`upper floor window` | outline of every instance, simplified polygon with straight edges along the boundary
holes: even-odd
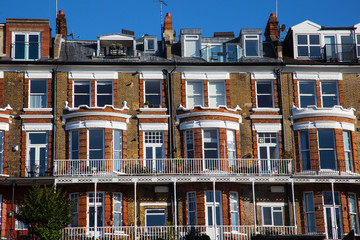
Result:
[[[194,135],[193,130],[189,130],[185,131],[185,144],[186,154],[186,158],[194,158]]]
[[[219,145],[218,130],[216,129],[204,129],[203,132],[203,155],[205,160],[204,163],[205,164],[204,169],[209,170],[219,170],[220,168],[219,151]]]
[[[70,159],[79,159],[79,131],[77,130],[74,130],[70,131]]]
[[[195,106],[203,106],[203,81],[187,81],[186,92],[187,90],[187,107],[190,108],[194,107]]]
[[[349,211],[350,217],[351,229],[354,230],[355,234],[358,234],[359,232],[359,228],[358,211],[358,207],[357,200],[358,202],[356,195],[352,193],[349,193]]]
[[[309,140],[308,131],[301,131],[299,132],[300,144],[300,152],[301,166],[301,170],[304,171],[311,170],[310,148]]]
[[[113,193],[113,226],[116,227],[122,226],[122,194],[120,193]]]
[[[198,35],[188,35],[184,36],[184,45],[185,43],[184,50],[184,57],[199,57],[200,55],[200,39]]]
[[[236,226],[240,225],[239,218],[239,205],[238,192],[230,192],[230,208],[231,220],[231,224],[232,226]]]
[[[245,38],[245,56],[248,57],[255,57],[260,56],[259,45],[259,36],[257,35],[246,35]]]
[[[236,157],[236,142],[235,131],[233,130],[227,130],[227,147],[228,151],[229,167],[233,168],[234,170],[236,167],[236,162],[237,164]]]
[[[316,86],[314,81],[299,81],[299,94],[300,106],[301,108],[305,108],[309,106],[314,105],[316,106]]]
[[[318,130],[318,142],[319,150],[318,148],[319,153],[320,167],[321,170],[336,170],[336,153],[334,131],[325,129],[323,130]]]
[[[332,107],[339,104],[338,93],[338,89],[337,82],[335,81],[324,81],[322,82],[321,83],[321,88],[322,106],[325,107]]]
[[[345,156],[345,163],[346,171],[353,171],[353,160],[352,149],[351,132],[349,131],[343,131],[344,150]]]
[[[162,81],[160,80],[146,80],[145,82],[144,80],[145,100],[145,104],[150,106],[154,108],[161,107],[162,103]]]
[[[264,206],[262,207],[263,219],[263,225],[266,226],[283,226],[283,207],[279,206]]]
[[[122,148],[123,150],[122,141],[122,131],[120,130],[114,130],[113,133],[113,162],[114,172],[122,172],[123,168],[122,160],[121,160],[123,156],[122,155]]]
[[[307,35],[303,34],[305,35],[297,35],[297,47],[298,57],[321,58],[321,54],[320,37],[319,35]]]
[[[229,62],[236,62],[238,58],[238,50],[237,45],[228,45],[224,46],[226,47],[226,61]]]
[[[256,89],[257,103],[257,107],[260,108],[272,108],[274,107],[273,100],[273,84],[271,80],[267,81],[257,81],[256,84]]]
[[[225,92],[225,82],[223,81],[209,81],[208,85],[209,93],[208,92],[209,100],[209,107],[217,107],[221,105],[224,106],[226,105]]]
[[[105,152],[104,145],[104,130],[102,129],[89,129],[88,132],[88,155],[89,159],[104,159],[104,150]]]
[[[91,90],[90,91],[91,87],[90,81],[74,81],[74,107],[78,107],[82,105],[88,106],[90,107],[90,100],[91,94],[90,96]]]
[[[40,33],[32,32],[14,32],[13,35],[12,53],[13,59],[20,60],[38,60],[40,57]]]
[[[144,39],[144,51],[147,52],[152,52],[157,51],[157,37],[155,36],[145,36]]]
[[[47,171],[48,167],[48,133],[46,132],[29,132],[27,135],[27,164],[26,162],[27,172],[28,176],[44,176]]]
[[[73,194],[69,194],[69,199],[73,201],[73,204],[71,210],[71,214],[72,220],[70,224],[70,227],[78,227],[78,217],[79,213],[78,208],[79,194],[77,193],[71,193]]]
[[[188,192],[187,195],[187,203],[188,221],[188,225],[196,225],[196,192]]]
[[[97,81],[96,84],[96,100],[97,106],[102,107],[106,105],[113,105],[113,88],[112,81]]]
[[[306,228],[306,232],[308,233],[312,233],[316,232],[315,213],[314,203],[313,194],[312,192],[306,192],[308,193],[304,193],[304,206],[305,214]]]
[[[31,80],[29,81],[30,83],[30,108],[46,108],[48,104],[47,103],[47,80]]]

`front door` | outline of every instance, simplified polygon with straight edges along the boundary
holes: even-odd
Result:
[[[87,220],[89,232],[91,236],[100,236],[100,235],[102,231],[102,227],[104,227],[104,193],[102,192],[97,192],[96,194],[96,198],[93,196],[95,196],[94,192],[88,192],[87,214],[88,216],[87,215],[88,222]]]
[[[221,196],[221,192],[216,190],[215,195],[215,202],[214,199],[214,192],[212,191],[205,191],[205,210],[207,230],[207,234],[209,235],[211,239],[219,239],[221,229],[218,227],[222,225],[222,215]]]
[[[278,169],[278,160],[279,156],[278,145],[278,140],[277,133],[258,133],[258,147],[260,163],[260,173],[264,174],[272,172],[276,172]]]
[[[30,176],[43,176],[46,174],[48,165],[47,148],[48,137],[46,132],[34,132],[32,133],[28,133],[28,138],[27,171],[27,175]]]
[[[144,137],[145,161],[145,165],[146,169],[152,172],[162,173],[165,171],[164,150],[163,132],[159,131],[150,131],[144,133]]]
[[[323,193],[324,211],[325,227],[326,231],[326,235],[328,239],[341,239],[342,237],[342,223],[341,219],[342,217],[340,213],[341,208],[339,194],[338,192],[335,192],[335,209],[333,203],[332,192],[325,192]]]

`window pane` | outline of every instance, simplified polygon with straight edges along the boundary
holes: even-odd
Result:
[[[145,102],[149,102],[149,105],[154,107],[158,107],[161,103],[161,81],[145,81]]]
[[[39,35],[29,35],[29,59],[38,59],[39,57]]]
[[[319,148],[334,148],[334,134],[333,130],[318,130],[319,146]]]
[[[283,226],[282,215],[282,210],[281,212],[277,211],[275,212],[273,212],[274,224],[274,226]]]
[[[260,41],[257,40],[245,40],[245,46],[246,56],[259,56],[258,42]]]
[[[15,59],[25,59],[25,35],[21,34],[17,34],[16,36],[15,34]]]
[[[31,80],[30,83],[30,93],[40,93],[45,94],[47,91],[47,80]]]
[[[297,35],[297,40],[298,44],[302,44],[303,45],[307,44],[307,35]]]
[[[75,81],[74,84],[74,107],[79,107],[77,106],[83,105],[90,106],[90,82],[86,81]]]
[[[298,46],[298,56],[302,57],[305,56],[309,56],[308,49],[308,47],[306,46]]]
[[[336,82],[322,82],[321,84],[322,90],[322,94],[336,94],[337,92],[337,86]]]
[[[147,42],[148,50],[154,50],[155,48],[154,40],[152,39],[148,39]]]
[[[29,143],[32,144],[46,144],[47,142],[47,134],[45,133],[29,133]]]
[[[320,44],[319,37],[319,35],[309,35],[310,46],[311,45],[316,45]]]
[[[300,88],[299,92],[302,94],[309,94],[314,95],[315,87],[315,83],[311,81],[307,81],[305,82],[299,82],[299,88]]]
[[[264,221],[263,225],[272,225],[271,212],[271,207],[263,207],[263,217]]]

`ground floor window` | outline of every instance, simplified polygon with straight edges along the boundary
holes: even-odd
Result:
[[[146,221],[146,225],[147,227],[158,226],[165,226],[166,220],[166,209],[146,209],[145,214]]]
[[[284,225],[283,220],[283,207],[281,206],[274,206],[268,205],[270,206],[264,206],[262,207],[263,225],[266,226],[282,226]]]

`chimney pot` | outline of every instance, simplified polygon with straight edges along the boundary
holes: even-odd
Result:
[[[66,17],[63,11],[64,10],[59,10],[59,14],[57,15],[56,22],[56,33],[61,35],[63,39],[67,39],[67,26]]]
[[[64,13],[64,11],[63,10],[59,10],[59,14],[63,15]]]
[[[275,17],[275,13],[271,13],[270,16],[271,17]]]

